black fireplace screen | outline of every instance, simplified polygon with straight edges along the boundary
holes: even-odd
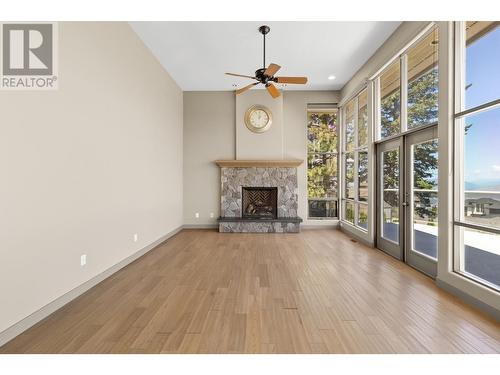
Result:
[[[277,187],[242,187],[242,217],[259,218],[277,218]]]

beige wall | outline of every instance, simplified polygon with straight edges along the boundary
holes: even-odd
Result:
[[[0,169],[2,177],[0,190],[0,332],[171,231],[182,225],[182,92],[126,23],[92,23],[59,23],[59,91],[0,92],[1,133],[0,142]],[[87,266],[80,267],[80,254],[87,254]],[[137,244],[132,240],[135,233],[139,235]]]
[[[236,155],[236,127],[235,98],[233,92],[184,92],[184,219],[186,225],[215,225],[219,212],[220,176],[218,167],[213,164],[213,160],[220,159],[233,159]],[[336,103],[339,98],[339,92],[315,91],[288,91],[283,93],[283,158],[297,158],[306,161],[306,129],[307,115],[306,111],[308,103]],[[305,162],[298,170],[299,184],[299,214],[303,219],[307,219],[306,172]],[[305,220],[305,224],[332,224],[332,221],[309,221]],[[200,214],[199,219],[194,218],[196,211]],[[254,153],[253,158],[259,158],[260,154]],[[210,218],[210,212],[214,212],[214,218]]]
[[[226,91],[222,92],[184,92],[184,225],[196,225],[215,224],[219,215],[220,195],[220,181],[219,168],[213,161],[219,159],[235,159],[235,96],[233,92]],[[195,218],[195,213],[199,213],[199,218]],[[214,218],[210,218],[210,213],[214,214]]]
[[[236,159],[283,159],[283,96],[276,98],[271,97],[267,91],[254,89],[236,97]],[[256,133],[249,131],[244,122],[244,117],[247,110],[254,105],[261,105],[267,107],[272,114],[272,123],[270,129],[263,133]]]

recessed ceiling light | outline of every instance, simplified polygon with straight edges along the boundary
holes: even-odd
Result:
[[[334,80],[336,77],[333,75],[329,75],[331,76],[328,76],[329,81],[330,80]]]

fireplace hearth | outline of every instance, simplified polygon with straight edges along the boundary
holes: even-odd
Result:
[[[277,218],[277,187],[242,187],[242,217],[247,218]]]

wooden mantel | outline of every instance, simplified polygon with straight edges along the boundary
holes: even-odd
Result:
[[[215,162],[219,167],[240,168],[262,167],[264,168],[268,167],[272,167],[291,168],[300,166],[303,162],[303,160],[295,159],[286,159],[282,160],[216,160]]]

